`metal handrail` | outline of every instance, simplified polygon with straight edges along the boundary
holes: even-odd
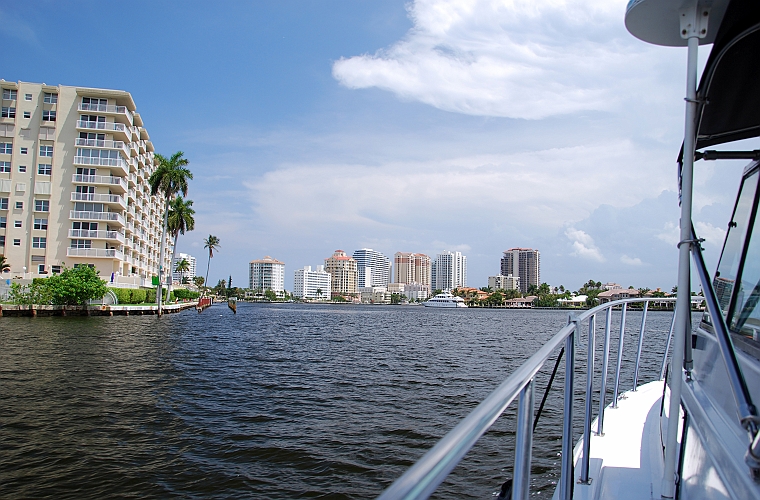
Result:
[[[619,350],[615,378],[615,403],[617,398],[627,303],[674,302],[674,298],[646,298],[622,299],[600,305],[569,318],[568,323],[502,383],[464,419],[377,498],[382,499],[424,499],[429,497],[479,439],[493,424],[510,404],[519,396],[514,476],[512,499],[528,499],[530,479],[530,459],[532,447],[532,420],[534,400],[534,377],[554,351],[564,343],[566,354],[566,369],[564,393],[564,409],[561,477],[559,483],[561,500],[570,500],[572,496],[573,472],[573,440],[572,424],[576,335],[580,335],[580,323],[589,319],[587,375],[583,453],[581,457],[581,482],[588,482],[589,450],[592,416],[592,404],[595,345],[596,315],[606,311],[605,339],[604,346],[606,360],[609,355],[609,334],[612,308],[622,306]],[[638,349],[642,349],[648,307],[644,306]],[[597,432],[601,435],[604,413],[600,410]],[[605,380],[607,365],[605,361],[602,371]],[[640,362],[640,351],[635,359]],[[606,379],[602,386],[606,389]],[[603,393],[600,399],[604,402]]]

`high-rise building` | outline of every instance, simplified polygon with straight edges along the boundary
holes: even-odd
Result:
[[[325,260],[325,270],[332,276],[331,289],[332,296],[346,295],[353,296],[357,296],[357,283],[358,279],[357,264],[356,260],[349,256],[342,250],[336,250],[333,255]]]
[[[508,275],[506,276],[500,275],[496,276],[488,276],[488,286],[493,290],[520,290],[520,278],[516,276]]]
[[[526,248],[513,248],[503,252],[503,256],[501,260],[501,276],[511,275],[519,277],[521,293],[526,294],[530,285],[540,286],[540,254],[538,250]]]
[[[410,284],[414,283],[427,286],[429,290],[431,283],[431,263],[430,259],[427,255],[419,253],[397,252],[394,256],[394,265],[393,282]]]
[[[467,286],[467,266],[466,257],[459,252],[451,252],[446,251],[436,256],[435,265],[435,288],[440,289],[445,291]]]
[[[391,273],[391,261],[383,254],[374,250],[365,248],[365,249],[356,250],[353,254],[353,258],[357,264],[357,287],[387,287],[390,281]]]
[[[295,271],[293,295],[298,298],[316,300],[330,300],[331,296],[331,275],[324,270],[324,266],[319,265],[314,272],[310,265]]]
[[[280,295],[284,292],[284,286],[285,264],[269,256],[266,256],[262,259],[254,260],[249,263],[249,288],[254,291],[263,292],[271,290]]]
[[[196,275],[196,258],[191,255],[183,253],[178,253],[176,257],[174,257],[172,268],[172,274],[174,282],[180,282],[183,277],[187,278],[191,281]],[[183,273],[176,272],[176,268],[178,263],[183,260],[187,260],[189,264],[189,270]]]
[[[25,272],[27,277],[41,277],[60,272],[62,266],[90,265],[95,267],[103,278],[115,284],[122,283],[150,286],[152,276],[158,273],[159,263],[169,271],[174,241],[167,235],[164,255],[159,255],[165,199],[151,195],[148,179],[154,170],[154,149],[131,95],[125,91],[0,81],[2,92],[2,115],[0,119],[0,253],[6,257],[14,273]]]

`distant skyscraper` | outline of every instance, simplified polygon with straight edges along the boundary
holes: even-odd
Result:
[[[312,271],[311,266],[305,266],[304,268],[296,270],[294,274],[294,281],[293,296],[305,299],[330,300],[331,296],[331,275],[324,270],[324,266],[316,266],[316,271]]]
[[[356,260],[349,256],[342,250],[336,250],[330,258],[325,259],[325,271],[331,274],[332,279],[331,284],[332,290],[332,296],[343,295],[348,295],[355,296],[357,293],[357,265]]]
[[[538,250],[523,248],[513,248],[503,252],[503,257],[501,260],[501,275],[506,276],[511,275],[519,277],[520,292],[526,294],[530,285],[540,286],[540,254]]]
[[[394,264],[393,283],[401,283],[410,284],[414,283],[430,287],[431,283],[431,263],[430,259],[427,255],[419,253],[397,252],[394,256]]]
[[[353,259],[356,260],[357,270],[357,288],[382,286],[387,287],[390,281],[391,269],[391,263],[390,259],[381,253],[374,250],[365,248],[365,249],[356,250],[353,254]]]
[[[196,276],[196,258],[191,255],[183,253],[178,253],[176,257],[173,260],[172,270],[173,272],[173,281],[180,282],[183,277],[188,278],[192,283],[192,279]],[[176,268],[178,263],[182,261],[183,259],[188,261],[189,265],[189,270],[184,273],[180,273],[176,272]]]
[[[435,281],[434,285],[436,289],[447,290],[451,290],[455,288],[467,286],[467,268],[466,257],[459,252],[451,252],[445,251],[437,256],[435,262]]]
[[[251,261],[249,267],[249,288],[255,291],[262,291],[271,290],[280,295],[284,290],[284,284],[285,264],[269,256],[266,256],[262,259]]]

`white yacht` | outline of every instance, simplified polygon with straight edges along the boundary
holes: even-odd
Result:
[[[449,292],[443,292],[427,300],[427,301],[422,304],[427,307],[448,308],[466,308],[468,307],[462,298],[454,295]]]
[[[518,400],[514,465],[496,498],[529,499],[535,399],[535,376],[552,356],[556,359],[552,381],[564,354],[563,412],[560,474],[554,498],[562,500],[583,499],[760,499],[760,416],[755,402],[760,401],[760,252],[760,220],[756,219],[760,195],[760,151],[710,150],[704,148],[760,137],[760,4],[754,0],[630,0],[624,22],[631,35],[658,46],[687,47],[687,78],[685,133],[678,160],[681,217],[677,297],[669,333],[662,336],[664,351],[659,379],[639,386],[639,367],[646,334],[648,301],[664,299],[630,298],[610,302],[569,317],[568,324],[511,375],[381,495],[382,499],[427,499],[512,402]],[[716,272],[712,278],[705,267],[699,238],[691,222],[694,161],[751,160],[744,170]],[[694,334],[691,322],[692,260],[707,308]],[[574,430],[574,404],[582,390],[577,377],[585,387],[582,409],[583,428]],[[621,391],[621,364],[633,363],[633,382],[629,391]],[[713,44],[698,86],[698,46]],[[638,337],[626,338],[626,317],[637,314]],[[587,359],[580,377],[576,365],[576,351]],[[643,304],[641,313],[628,311],[628,304]],[[612,323],[612,308],[620,309],[619,322]],[[580,431],[580,441],[573,443],[575,431]],[[597,349],[601,349],[601,367],[597,361]]]

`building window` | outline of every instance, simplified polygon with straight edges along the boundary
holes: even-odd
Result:
[[[5,246],[5,237],[4,235],[0,235],[0,246]]]
[[[47,164],[38,164],[38,174],[41,175],[47,175],[47,176],[51,175],[51,172],[52,166]]]
[[[16,116],[16,108],[14,107],[1,107],[0,117],[5,118],[15,118]]]
[[[5,100],[16,100],[17,98],[17,90],[11,89],[3,89],[3,97],[1,97]]]
[[[77,239],[73,239],[72,238],[70,247],[73,248],[88,249],[92,247],[92,240]]]
[[[58,94],[54,93],[44,93],[44,97],[43,101],[44,103],[55,104],[58,102]]]
[[[29,119],[31,116],[31,112],[29,111],[24,111],[23,114],[23,116],[25,119]]]
[[[46,248],[46,237],[33,237],[32,246],[32,248]]]
[[[7,220],[5,216],[1,216],[3,217],[0,217],[0,228],[6,228],[7,226]]]
[[[28,148],[26,147],[21,147],[20,150],[20,154],[26,155],[27,153],[28,155]]]
[[[8,210],[9,203],[9,199],[7,198],[0,198],[0,210]]]
[[[56,265],[52,265],[54,266],[51,266],[51,272],[54,274],[60,274],[61,272],[61,266]]]
[[[40,145],[40,156],[45,157],[52,157],[53,155],[53,146],[44,145]]]
[[[90,110],[97,110],[97,106],[107,106],[107,99],[83,97],[82,100],[82,104],[86,104],[90,105]]]
[[[43,114],[42,119],[44,121],[56,121],[56,111],[53,111],[43,110]]]
[[[35,199],[35,211],[40,212],[49,212],[49,200],[43,200]]]
[[[11,163],[9,162],[4,161],[0,161],[0,172],[3,173],[10,173],[11,171]]]
[[[0,154],[12,154],[12,143],[0,143]]]
[[[18,201],[16,202],[15,203],[15,208],[19,210],[22,210],[23,208],[23,201]]]
[[[47,230],[48,228],[48,219],[46,218],[35,218],[34,221],[34,229],[37,230]]]
[[[72,229],[79,230],[88,230],[97,231],[98,229],[98,223],[94,222],[73,222],[72,225]]]
[[[14,223],[14,227],[17,228],[22,228],[22,221],[20,220],[15,220]]]
[[[27,167],[24,165],[19,165],[18,170],[21,173],[25,173]]]
[[[32,101],[32,94],[26,93],[25,96],[25,100],[28,101]]]
[[[41,274],[47,274],[46,269],[45,271],[45,266],[44,264],[40,264],[39,266],[38,264],[38,273]]]
[[[19,239],[14,239],[13,241],[13,245],[16,246],[21,246],[21,240]]]

